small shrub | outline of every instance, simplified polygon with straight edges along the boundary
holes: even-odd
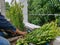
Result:
[[[22,3],[17,4],[19,3],[14,3],[16,4],[12,4],[10,7],[10,10],[6,11],[6,14],[8,18],[10,18],[11,23],[19,29],[22,30],[24,30],[23,17],[22,11],[23,5],[20,4]]]

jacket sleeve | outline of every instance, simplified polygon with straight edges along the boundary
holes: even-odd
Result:
[[[9,30],[10,30],[14,32],[16,31],[16,28],[8,21],[4,18],[5,17],[0,15],[0,29]]]

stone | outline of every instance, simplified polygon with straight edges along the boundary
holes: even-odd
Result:
[[[60,36],[59,36],[53,41],[53,45],[60,45]]]

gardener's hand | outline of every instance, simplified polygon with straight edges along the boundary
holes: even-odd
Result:
[[[20,35],[26,35],[27,33],[28,32],[23,32],[18,29],[16,29],[16,33]]]
[[[28,33],[26,32],[21,32],[21,35],[26,35]]]

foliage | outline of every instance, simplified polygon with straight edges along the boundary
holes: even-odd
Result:
[[[5,6],[6,10],[9,10],[10,8],[10,6],[8,2],[5,2]]]
[[[60,36],[60,29],[58,28],[56,23],[52,22],[50,23],[48,23],[42,26],[41,28],[37,29],[36,29],[30,33],[26,35],[27,36],[23,39],[19,39],[17,42],[17,45],[19,45],[23,44],[23,45],[27,44],[28,45],[30,43],[32,43],[38,45],[42,45],[46,43],[52,41],[50,40],[54,40],[57,36]]]
[[[10,20],[13,24],[15,26],[19,29],[22,30],[24,29],[23,18],[22,10],[23,6],[24,5],[20,5],[22,4],[20,3],[15,2],[15,3],[11,5],[9,10],[7,11],[6,12],[7,17],[11,19]]]
[[[44,16],[40,15],[29,15],[29,22],[34,24],[42,26],[43,24],[53,21],[55,21],[55,16],[53,15],[42,15]]]
[[[56,21],[58,26],[60,27],[60,15],[56,16]]]
[[[46,16],[42,16],[38,14],[59,14],[60,13],[60,1],[59,0],[30,0],[28,1],[28,14],[29,14],[29,22],[33,23],[34,22],[34,24],[38,22],[37,26],[39,24],[40,25],[41,23],[39,24],[39,22],[42,22],[43,24],[46,23],[46,20],[47,20],[47,22],[49,22],[48,20],[53,18],[49,18],[49,16],[47,15]],[[34,15],[32,21],[31,20],[32,15]],[[45,17],[48,17],[48,19],[44,19]],[[36,16],[39,16],[38,19],[36,18]],[[39,18],[39,17],[41,17],[42,19]],[[43,22],[43,20],[45,21],[45,22]],[[38,20],[37,22],[36,20]],[[53,17],[53,16],[50,16]],[[35,16],[35,15],[37,15]],[[39,20],[41,20],[39,21]],[[39,19],[39,20],[38,20]],[[42,19],[43,19],[43,20]]]
[[[28,7],[29,11],[29,14],[51,14],[60,13],[60,1],[58,0],[29,0],[28,5],[29,3]]]

